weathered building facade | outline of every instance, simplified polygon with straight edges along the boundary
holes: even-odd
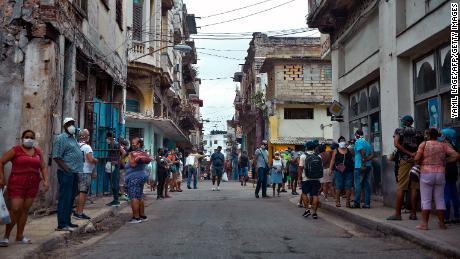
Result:
[[[450,25],[450,1],[442,0],[419,1],[415,0],[381,1],[374,0],[358,1],[342,0],[338,1],[320,0],[310,0],[309,5],[310,12],[307,20],[309,27],[317,28],[330,39],[329,44],[324,40],[323,49],[324,57],[332,60],[333,98],[344,105],[344,122],[334,126],[335,139],[340,135],[351,137],[357,129],[362,129],[373,146],[377,156],[373,163],[372,184],[374,193],[383,196],[385,204],[393,206],[396,189],[393,172],[393,163],[386,160],[394,149],[393,138],[394,131],[399,125],[399,119],[405,115],[413,115],[415,119],[415,127],[421,131],[429,127],[443,128],[448,126],[460,130],[460,120],[450,118],[450,49],[449,45]]]
[[[330,141],[332,137],[331,118],[327,110],[332,98],[331,85],[331,66],[329,61],[320,59],[320,38],[298,37],[290,37],[288,38],[273,38],[270,42],[280,44],[267,54],[260,71],[268,74],[268,83],[266,91],[265,104],[267,106],[269,155],[276,151],[282,151],[289,147],[298,150],[303,150],[305,142],[310,139],[318,139],[322,141]]]
[[[55,203],[57,182],[55,174],[55,166],[50,157],[54,136],[61,133],[61,123],[64,117],[72,117],[76,119],[79,128],[91,129],[93,145],[98,149],[99,129],[103,127],[119,134],[123,131],[123,104],[126,81],[126,50],[124,46],[126,35],[124,1],[94,1],[76,0],[70,1],[36,0],[14,1],[1,0],[0,5],[1,24],[0,39],[0,111],[3,115],[0,119],[0,133],[3,137],[0,150],[2,153],[19,142],[20,134],[24,129],[31,129],[37,132],[37,145],[41,148],[50,169],[50,191],[46,194],[40,193],[36,207],[49,207]],[[102,188],[102,178],[98,178],[97,189]],[[101,122],[101,117],[108,118]]]

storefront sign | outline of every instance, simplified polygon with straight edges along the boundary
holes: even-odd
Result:
[[[344,108],[343,105],[336,101],[332,101],[334,102],[328,107],[329,112],[333,115],[337,116],[341,116],[343,112]]]

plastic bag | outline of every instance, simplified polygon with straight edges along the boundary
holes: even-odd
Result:
[[[4,189],[0,189],[0,225],[5,225],[11,223],[10,215],[9,214],[3,194],[4,193]]]
[[[228,182],[228,176],[226,172],[224,172],[222,177],[222,181],[227,182]]]

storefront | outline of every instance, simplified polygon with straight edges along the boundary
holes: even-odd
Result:
[[[424,130],[432,127],[440,129],[447,127],[455,128],[459,133],[460,127],[460,118],[454,119],[450,118],[450,100],[451,96],[450,91],[450,87],[451,53],[449,45],[444,45],[435,49],[423,56],[415,60],[413,64],[414,68],[414,87],[415,127],[419,130]]]
[[[350,133],[349,139],[355,138],[354,133],[360,128],[364,133],[365,139],[369,141],[373,148],[376,158],[372,161],[373,169],[371,180],[373,193],[377,195],[381,195],[382,179],[381,175],[382,155],[381,145],[382,143],[380,108],[380,90],[379,81],[375,81],[356,91],[351,94],[349,99]]]

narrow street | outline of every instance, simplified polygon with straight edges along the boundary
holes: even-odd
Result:
[[[306,219],[301,216],[301,210],[288,200],[291,194],[284,194],[281,198],[254,199],[252,184],[243,188],[237,183],[224,183],[220,192],[213,192],[209,181],[200,183],[198,190],[186,190],[182,193],[174,194],[173,198],[161,201],[153,201],[147,208],[146,212],[150,221],[139,224],[125,224],[114,232],[101,238],[92,244],[64,247],[47,255],[48,258],[149,258],[153,257],[168,258],[313,258],[431,258],[436,257],[421,248],[398,239],[382,237],[359,228],[351,223],[327,214],[320,210],[318,220]],[[148,195],[148,200],[152,200],[154,196]]]

